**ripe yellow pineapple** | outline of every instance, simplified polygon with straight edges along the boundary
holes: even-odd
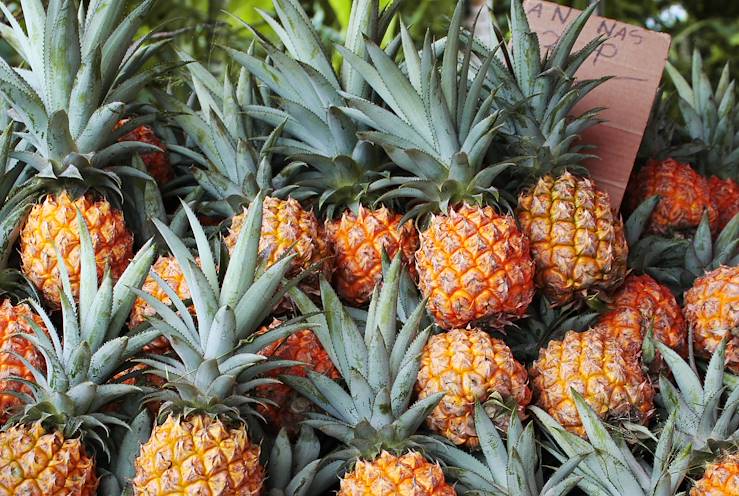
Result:
[[[532,254],[536,263],[536,283],[553,303],[562,304],[570,301],[578,295],[585,295],[600,290],[607,291],[619,286],[625,277],[628,249],[621,220],[612,212],[607,194],[588,179],[565,173],[559,177],[547,176],[540,179],[532,188],[525,191],[519,197],[517,216],[523,230],[530,238]]]
[[[357,215],[349,210],[345,211],[340,219],[326,221],[326,232],[336,254],[334,280],[338,295],[350,304],[362,305],[368,302],[375,286],[381,277],[382,269],[382,254],[383,248],[391,259],[399,252],[412,275],[416,275],[413,262],[414,256],[419,244],[418,234],[411,220],[401,225],[402,216],[383,207],[375,210],[367,209],[360,206]]]
[[[450,329],[466,325],[471,322],[484,322],[498,328],[511,319],[522,317],[533,297],[533,284],[534,268],[529,253],[528,238],[519,230],[513,217],[496,213],[490,206],[482,208],[465,204],[457,209],[452,209],[445,215],[435,215],[420,236],[421,246],[416,255],[416,262],[419,275],[419,285],[424,296],[428,298],[428,308],[441,328]]]
[[[140,453],[136,459],[136,476],[133,481],[134,495],[155,496],[180,492],[185,487],[188,494],[207,494],[223,496],[238,495],[253,496],[260,495],[264,477],[264,469],[260,461],[260,447],[250,440],[243,424],[233,426],[209,415],[200,414],[186,418],[170,416],[160,425],[155,426],[148,442],[142,445]]]
[[[336,381],[340,376],[332,361],[312,330],[304,329],[286,337],[278,339],[260,351],[261,355],[279,360],[287,360],[301,362],[306,365],[276,368],[269,371],[265,376],[276,378],[282,375],[306,376],[308,370],[314,371]],[[295,434],[300,427],[300,422],[304,419],[305,413],[311,409],[310,402],[300,396],[291,388],[283,383],[260,385],[256,390],[257,396],[269,399],[276,404],[259,404],[257,409],[269,422],[268,428],[276,432],[284,428],[291,434]],[[258,332],[262,334],[280,325],[280,321],[275,320],[268,328],[264,327]]]
[[[20,252],[23,272],[42,292],[47,301],[56,308],[60,305],[59,290],[61,283],[56,246],[60,253],[70,277],[73,294],[77,297],[79,293],[80,271],[80,238],[77,211],[79,210],[91,234],[99,278],[107,265],[114,278],[120,277],[132,256],[133,237],[126,227],[123,214],[104,199],[86,195],[74,199],[66,190],[59,193],[47,195],[41,203],[34,205],[20,233]]]
[[[269,196],[264,199],[264,214],[259,245],[260,252],[266,253],[268,266],[270,266],[294,250],[296,256],[293,260],[289,274],[294,275],[315,265],[321,266],[323,274],[330,275],[331,261],[331,255],[324,231],[313,212],[305,210],[296,199],[283,200]],[[233,250],[248,212],[247,208],[241,213],[233,218],[229,234],[224,240],[230,251]]]
[[[732,454],[727,454],[708,464],[702,477],[698,479],[690,492],[690,496],[735,496],[739,495],[739,454],[734,453]]]
[[[492,398],[505,403],[512,402],[509,406],[518,411],[519,416],[523,418],[532,394],[528,386],[528,375],[525,367],[515,360],[509,348],[503,341],[492,338],[480,329],[456,329],[432,336],[422,353],[420,370],[417,377],[416,390],[420,399],[439,393],[447,393],[426,420],[430,429],[444,436],[455,444],[475,448],[479,446],[474,417],[476,401],[482,403],[499,426],[505,428],[511,412],[505,406],[485,403]]]
[[[543,409],[569,431],[584,438],[585,434],[570,388],[578,392],[600,417],[606,419],[619,418],[646,424],[652,415],[654,390],[649,380],[642,371],[640,363],[627,355],[619,342],[596,328],[583,332],[568,331],[561,341],[556,340],[550,341],[547,347],[540,350],[539,359],[535,361],[530,370],[536,404]]]
[[[684,313],[689,326],[693,329],[693,337],[696,354],[703,356],[711,356],[723,338],[729,334],[726,350],[726,365],[733,373],[739,373],[739,338],[733,334],[732,330],[739,327],[739,267],[720,266],[696,280],[693,285],[684,295]]]
[[[45,361],[43,356],[37,348],[26,339],[20,336],[21,333],[33,334],[33,331],[27,320],[31,319],[42,329],[46,329],[40,317],[32,311],[30,307],[24,303],[13,305],[9,299],[4,299],[0,304],[0,424],[5,422],[11,410],[21,404],[20,398],[4,392],[30,392],[28,386],[18,382],[7,380],[11,376],[17,377],[33,382],[34,378],[29,368],[19,359],[17,355],[22,357],[38,370],[45,371]]]
[[[444,474],[438,463],[432,463],[426,460],[420,453],[411,451],[398,456],[383,450],[378,457],[371,462],[361,460],[357,462],[352,472],[342,480],[338,496],[373,496],[386,495],[453,496],[457,494],[453,486],[445,481]]]
[[[0,447],[2,454],[0,461],[0,494],[6,495],[83,496],[93,496],[97,494],[98,479],[96,475],[94,462],[79,438],[67,439],[58,431],[48,433],[42,426],[40,421],[27,426],[13,426],[0,436]]]

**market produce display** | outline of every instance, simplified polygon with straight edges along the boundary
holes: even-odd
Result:
[[[297,0],[275,0],[259,26],[231,19],[249,32],[248,44],[213,44],[222,57],[198,61],[177,43],[189,31],[149,31],[142,26],[155,0],[21,0],[12,8],[1,2],[2,37],[13,51],[0,65],[0,342],[0,495],[275,496],[489,495],[494,496],[739,496],[739,124],[736,87],[728,67],[713,81],[697,51],[688,75],[667,63],[664,91],[659,94],[620,211],[584,164],[599,152],[581,136],[601,123],[601,109],[582,107],[609,79],[585,80],[574,75],[605,42],[603,37],[575,44],[596,5],[575,16],[557,43],[545,50],[529,25],[521,0],[511,0],[507,27],[489,26],[495,42],[474,37],[463,1],[449,15],[445,37],[415,37],[394,2],[353,0],[346,32],[326,31]]]

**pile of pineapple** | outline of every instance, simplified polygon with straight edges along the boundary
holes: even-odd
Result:
[[[573,75],[604,39],[572,48],[594,6],[577,17],[555,46],[544,54],[518,0],[511,1],[509,30],[492,46],[463,28],[464,4],[460,1],[443,39],[413,40],[393,4],[381,9],[378,0],[355,0],[346,37],[327,43],[297,0],[274,0],[274,15],[263,13],[265,30],[253,29],[250,46],[223,46],[229,67],[212,67],[175,48],[182,33],[139,33],[153,0],[22,0],[20,17],[0,2],[5,21],[0,31],[21,62],[15,67],[0,59],[3,130],[0,147],[0,495],[190,495],[209,496],[411,495],[600,496],[739,495],[739,339],[739,114],[734,113],[737,90],[726,69],[717,83],[707,79],[697,53],[689,79],[667,67],[676,95],[658,100],[621,215],[581,162],[598,153],[578,136],[599,121],[599,108],[573,115],[573,107],[606,80],[577,80]]]

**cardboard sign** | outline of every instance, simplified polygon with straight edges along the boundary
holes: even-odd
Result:
[[[596,145],[594,154],[600,156],[600,160],[590,160],[585,164],[598,184],[609,192],[613,208],[619,207],[640,145],[668,55],[671,40],[669,35],[597,16],[590,17],[574,47],[578,49],[602,33],[609,38],[581,67],[576,76],[585,79],[594,79],[608,75],[616,76],[594,90],[576,106],[573,112],[577,114],[595,107],[606,108],[600,115],[607,122],[591,127],[581,136],[585,143]],[[525,0],[524,5],[532,30],[537,32],[543,50],[553,46],[566,28],[579,14],[579,10],[540,0]]]

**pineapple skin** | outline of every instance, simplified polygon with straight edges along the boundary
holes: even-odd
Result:
[[[651,327],[655,338],[685,357],[688,350],[686,322],[681,309],[670,290],[647,275],[629,275],[624,284],[614,296],[610,306],[611,310],[601,316],[596,325],[613,339],[617,339],[628,354],[636,360],[640,357],[645,334]],[[653,371],[657,372],[665,365],[658,357],[653,364]]]
[[[627,356],[617,340],[596,328],[583,332],[568,331],[561,341],[551,340],[547,347],[540,350],[539,358],[532,366],[530,371],[536,404],[547,412],[569,431],[584,438],[586,434],[575,405],[570,389],[575,389],[601,418],[625,417],[646,424],[653,414],[654,389],[641,368],[641,364]]]
[[[338,496],[453,496],[457,494],[453,486],[446,482],[441,467],[437,464],[429,463],[420,453],[412,452],[397,456],[383,450],[380,455],[372,461],[359,460],[353,470],[342,479]]]
[[[432,336],[423,351],[416,386],[419,400],[440,392],[446,393],[427,420],[427,427],[458,445],[474,448],[479,446],[474,420],[475,402],[485,403],[493,394],[498,393],[504,401],[515,400],[519,416],[524,419],[526,406],[531,402],[532,393],[528,385],[528,375],[525,367],[515,360],[510,349],[503,341],[493,338],[480,329],[457,329]],[[497,425],[503,429],[507,428],[508,410],[502,409],[501,415],[490,412]]]
[[[174,178],[174,170],[170,161],[166,146],[162,140],[157,137],[152,128],[146,125],[142,125],[125,134],[118,139],[119,142],[128,141],[136,141],[155,146],[161,149],[161,152],[151,152],[142,154],[141,158],[149,174],[160,186],[166,184]],[[127,123],[130,119],[123,119],[117,123],[116,128],[120,127]]]
[[[464,204],[457,209],[451,208],[447,214],[433,216],[427,229],[420,233],[420,248],[416,253],[416,264],[421,292],[428,301],[428,309],[439,326],[448,330],[479,322],[494,327],[502,327],[512,320],[523,316],[534,295],[534,265],[530,255],[528,237],[519,230],[513,217],[497,214],[490,206],[480,207]]]
[[[349,210],[345,211],[339,219],[326,222],[326,232],[336,254],[335,261],[334,285],[340,297],[349,304],[360,306],[368,302],[375,287],[382,275],[382,251],[385,250],[391,260],[400,251],[405,265],[415,278],[414,255],[419,246],[418,234],[411,220],[401,226],[402,215],[392,212],[385,207],[374,210],[359,207],[357,215]]]
[[[21,333],[33,335],[34,332],[27,320],[32,319],[40,328],[46,330],[43,321],[27,304],[22,303],[14,306],[8,298],[0,302],[0,423],[4,423],[7,419],[11,409],[20,405],[21,401],[15,396],[3,393],[8,391],[30,393],[30,389],[26,385],[13,380],[8,380],[10,376],[19,377],[28,381],[35,382],[34,376],[25,364],[18,359],[17,355],[23,356],[33,367],[45,373],[46,364],[43,356],[31,342],[19,336]]]
[[[739,183],[730,178],[722,179],[716,176],[712,176],[708,179],[708,183],[712,198],[718,211],[718,230],[723,229],[728,223],[739,211]]]
[[[267,262],[270,266],[294,250],[296,256],[293,260],[289,275],[293,276],[319,263],[325,275],[329,276],[331,272],[331,252],[323,228],[312,211],[305,210],[295,199],[290,198],[283,200],[269,196],[264,199],[263,208],[263,217],[258,251],[267,253]],[[248,209],[244,209],[242,213],[233,217],[232,223],[229,234],[225,238],[225,242],[230,252],[234,249],[241,229],[247,217]]]
[[[266,377],[277,378],[282,375],[305,377],[308,369],[326,376],[336,381],[341,377],[329,356],[312,330],[304,329],[272,343],[258,353],[270,359],[299,361],[307,365],[284,367],[271,370],[265,374]],[[313,410],[311,403],[299,395],[287,385],[282,383],[258,386],[255,391],[255,396],[259,398],[266,398],[276,403],[275,405],[265,403],[257,405],[257,411],[269,420],[267,426],[270,431],[278,432],[282,428],[287,429],[290,434],[297,434],[300,428],[300,422],[305,420],[305,413]],[[279,325],[281,321],[275,320],[270,326],[260,329],[259,334],[264,333]]]
[[[690,492],[690,496],[734,496],[739,495],[739,454],[732,454],[721,457],[714,462],[707,465],[705,472],[702,478],[698,479]]]
[[[53,308],[60,308],[60,295],[61,280],[55,246],[59,249],[62,258],[69,273],[73,294],[78,298],[80,275],[80,241],[77,214],[78,208],[88,226],[95,254],[98,279],[102,276],[107,265],[114,279],[121,275],[132,257],[133,236],[126,226],[122,212],[113,208],[109,202],[103,199],[95,199],[90,195],[81,196],[75,200],[64,190],[58,194],[50,194],[32,208],[20,234],[20,251],[23,273],[42,293]]]
[[[40,423],[35,423],[28,426],[14,426],[0,434],[0,495],[59,496],[95,496],[98,484],[93,458],[87,455],[80,439],[64,439],[60,432],[46,433]]]
[[[141,448],[135,463],[136,474],[133,480],[134,495],[161,496],[172,494],[207,494],[213,496],[256,496],[261,494],[265,473],[264,467],[259,463],[260,447],[249,440],[245,426],[229,427],[221,421],[206,415],[195,415],[187,419],[170,415],[161,425],[155,426],[149,439]]]
[[[681,163],[671,158],[662,161],[650,160],[639,171],[628,189],[627,205],[630,210],[634,210],[637,206],[648,198],[657,195],[661,198],[653,212],[647,229],[649,233],[665,235],[673,231],[692,230],[698,226],[705,210],[708,214],[711,230],[715,232],[718,226],[719,215],[713,201],[707,180],[686,163]]]
[[[697,279],[692,287],[684,295],[684,309],[686,320],[693,330],[694,346],[697,354],[708,357],[712,355],[725,335],[734,328],[739,327],[739,267],[721,266]],[[730,333],[731,338],[727,341],[726,356],[726,365],[733,373],[739,373],[739,338]]]
[[[567,172],[557,178],[550,176],[543,177],[531,188],[521,193],[517,211],[517,217],[522,229],[530,239],[532,255],[536,263],[536,286],[541,288],[550,301],[556,304],[564,304],[571,301],[578,295],[586,295],[600,290],[607,291],[619,286],[623,282],[627,267],[628,248],[624,235],[623,223],[611,210],[608,195],[588,179],[577,177]]]

